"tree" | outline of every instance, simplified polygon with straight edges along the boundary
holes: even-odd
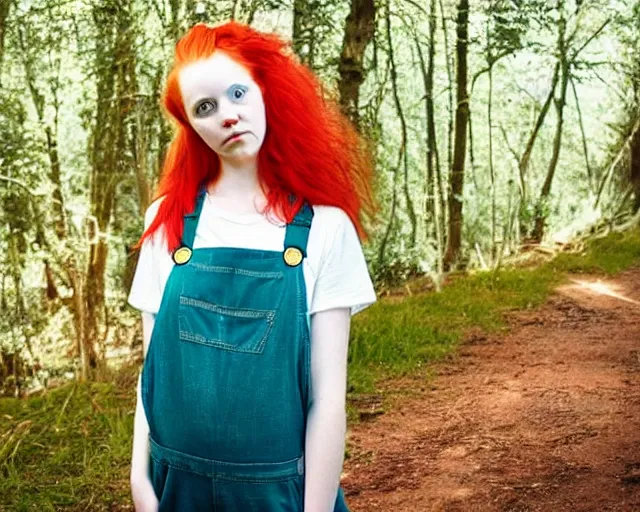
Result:
[[[293,19],[292,36],[293,50],[298,55],[302,62],[313,68],[316,48],[315,28],[315,24],[318,20],[313,17],[320,13],[321,3],[319,0],[293,0]]]
[[[343,110],[350,118],[355,125],[359,126],[359,105],[360,87],[365,78],[364,55],[367,48],[375,33],[375,20],[376,8],[374,0],[351,0],[351,7],[349,15],[346,19],[342,49],[338,67],[340,76],[338,87],[340,98],[340,103]]]
[[[631,110],[631,119],[636,118],[635,130],[631,134],[630,150],[631,150],[629,177],[632,189],[634,194],[633,213],[640,211],[640,57],[639,53],[640,43],[640,0],[637,0],[632,9],[632,33],[636,37],[632,36],[628,42],[632,54],[629,73],[629,81],[631,86],[633,102]]]
[[[135,37],[131,12],[132,0],[113,0],[93,7],[92,13],[101,43],[96,49],[95,61],[97,96],[97,107],[90,142],[91,177],[89,198],[91,214],[88,218],[86,227],[90,247],[87,265],[84,292],[85,307],[84,316],[83,343],[86,356],[82,362],[94,368],[98,361],[95,352],[95,344],[100,334],[100,327],[109,328],[99,320],[104,318],[106,265],[109,248],[106,236],[112,219],[118,184],[134,169],[134,163],[131,159],[133,145],[130,130],[134,118],[137,83],[135,75],[135,54],[133,44]]]
[[[544,234],[546,220],[548,213],[547,203],[559,158],[562,143],[564,116],[564,110],[566,103],[566,93],[571,74],[571,69],[575,64],[579,55],[589,43],[601,33],[610,21],[608,18],[583,44],[573,50],[570,45],[576,38],[578,27],[567,37],[566,28],[565,0],[558,0],[556,6],[559,17],[557,27],[557,60],[556,69],[560,69],[560,95],[554,102],[556,110],[556,126],[553,144],[553,149],[547,172],[535,210],[534,226],[532,236],[533,241],[540,242]],[[575,18],[580,15],[580,11],[586,4],[578,3],[574,14]]]
[[[498,185],[494,157],[494,127],[493,114],[494,68],[501,59],[513,54],[522,47],[522,38],[527,28],[528,19],[521,8],[503,0],[489,0],[485,30],[486,41],[483,56],[485,60],[486,66],[475,74],[472,80],[471,91],[472,97],[476,82],[484,73],[488,74],[489,88],[487,101],[488,151],[491,199],[490,213],[491,251],[492,266],[497,262],[497,248],[496,244],[497,228],[497,202],[496,197]],[[471,113],[469,113],[469,120],[470,156],[473,169],[473,131],[471,127]]]
[[[391,33],[390,9],[387,4],[386,15],[386,34],[388,46],[389,60],[391,68],[391,78],[394,102],[396,110],[401,126],[401,143],[398,149],[398,166],[402,165],[403,170],[404,182],[403,190],[405,198],[407,213],[411,224],[410,247],[415,247],[417,234],[417,219],[411,196],[409,184],[409,166],[407,150],[408,137],[407,126],[398,88],[398,75],[394,55],[394,46]]]
[[[632,136],[631,143],[630,174],[630,181],[634,194],[633,213],[640,211],[640,122]]]
[[[11,1],[7,0],[3,0],[0,4],[0,70],[2,70],[2,65],[4,54],[5,39],[7,23],[11,6]],[[0,89],[2,83],[1,76],[0,72]]]
[[[425,90],[425,113],[427,125],[426,155],[427,171],[425,178],[425,219],[428,225],[426,232],[432,234],[436,241],[437,260],[436,258],[437,275],[442,275],[443,271],[442,265],[444,220],[444,204],[442,190],[442,182],[440,162],[436,132],[434,96],[435,52],[436,44],[436,26],[437,22],[436,13],[436,0],[430,0],[429,24],[428,61],[425,65],[421,42],[416,32],[414,38]]]
[[[469,4],[468,0],[460,0],[457,10],[457,38],[456,43],[457,99],[453,163],[450,172],[449,213],[449,233],[447,243],[447,248],[444,258],[444,265],[446,269],[454,268],[458,263],[460,255],[462,238],[463,210],[464,175],[466,149],[467,127],[469,115],[469,98],[467,88],[467,72]]]

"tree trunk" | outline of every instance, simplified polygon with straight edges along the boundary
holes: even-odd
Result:
[[[466,152],[467,125],[469,110],[469,100],[467,88],[468,23],[469,17],[469,0],[460,0],[458,6],[456,55],[457,53],[457,100],[453,162],[451,172],[449,203],[449,235],[447,243],[447,248],[444,259],[444,265],[447,270],[456,267],[459,262],[461,246],[463,217],[464,168]]]
[[[570,75],[570,81],[572,88],[574,99],[576,103],[576,108],[578,115],[579,125],[581,136],[587,174],[590,195],[593,194],[595,189],[593,172],[590,163],[586,136],[579,97],[578,97],[574,79]]]
[[[555,102],[557,117],[552,156],[550,160],[546,177],[536,207],[534,228],[532,235],[533,241],[540,243],[544,235],[545,224],[548,213],[547,203],[549,196],[559,157],[562,141],[564,114],[564,109],[566,102],[566,94],[569,80],[570,68],[570,63],[568,60],[565,38],[566,22],[564,15],[564,0],[559,0],[557,9],[559,13],[558,30],[558,52],[559,64],[561,71],[561,79],[560,96]]]
[[[491,186],[491,256],[491,267],[496,268],[497,261],[496,232],[497,227],[496,216],[496,176],[494,162],[493,139],[493,92],[494,88],[493,75],[493,68],[495,61],[493,41],[493,33],[491,25],[491,18],[488,18],[485,28],[485,32],[487,41],[485,58],[487,62],[487,68],[489,83],[487,106],[488,138],[488,146],[489,166]],[[490,0],[489,9],[494,10],[494,2]],[[475,78],[472,84],[472,95]],[[473,171],[474,182],[475,180],[475,171]]]
[[[432,223],[433,235],[437,234],[439,227],[441,231],[443,226],[436,226],[437,219],[436,210],[436,201],[438,201],[438,207],[442,211],[444,206],[440,193],[436,194],[436,188],[441,191],[440,174],[439,170],[440,166],[435,123],[434,86],[436,19],[436,0],[431,0],[430,4],[428,61],[426,66],[420,42],[416,36],[416,47],[421,65],[421,69],[425,90],[425,112],[427,123],[427,170],[425,192],[426,196],[425,207],[425,217],[427,222]],[[438,179],[436,181],[436,171]]]
[[[135,93],[132,89],[135,66],[134,42],[135,34],[132,27],[130,0],[117,0],[112,4],[93,8],[94,19],[99,30],[102,43],[96,53],[97,83],[97,99],[96,118],[92,135],[91,160],[92,164],[90,198],[91,215],[87,223],[87,234],[89,238],[90,249],[86,272],[84,295],[86,306],[84,314],[84,338],[85,352],[95,351],[105,306],[105,278],[108,249],[107,237],[114,207],[117,186],[124,178],[132,162],[126,160],[131,151],[128,130],[129,120],[133,118],[135,106]],[[89,360],[90,366],[95,367],[99,360]]]
[[[145,104],[137,109],[136,121],[133,127],[132,140],[133,156],[135,164],[135,171],[136,187],[138,194],[139,215],[144,216],[147,208],[151,201],[151,185],[149,181],[147,173],[149,165],[149,154],[150,150],[149,145],[149,130],[146,124],[150,120],[145,114]]]
[[[635,214],[640,208],[640,123],[633,134],[630,144],[630,179],[634,194],[633,213]]]
[[[526,177],[531,157],[537,137],[542,127],[555,93],[560,71],[559,61],[555,66],[552,78],[552,81],[549,93],[537,118],[536,122],[527,142],[525,149],[519,161],[520,195],[521,195],[520,204],[519,219],[520,233],[521,237],[526,238],[528,234],[528,226],[526,222],[525,213],[527,208],[528,196],[526,181]]]
[[[426,151],[426,172],[423,190],[424,194],[423,211],[423,216],[425,223],[425,234],[428,239],[434,216],[433,172],[433,149],[431,145],[429,129],[430,127],[430,110],[433,106],[433,76],[429,75],[429,71],[423,55],[421,42],[416,32],[414,35],[414,40],[420,64],[420,69],[422,74],[425,93],[424,97],[425,101],[425,118],[427,121],[427,132],[425,141]]]
[[[636,58],[631,73],[631,84],[636,107],[636,114],[637,122],[633,125],[636,129],[632,132],[632,136],[630,145],[631,149],[630,162],[630,180],[634,194],[633,213],[640,211],[640,59]],[[636,47],[640,46],[640,2],[636,2],[634,9],[636,22]]]
[[[409,188],[407,144],[408,137],[406,122],[401,103],[397,86],[397,73],[394,59],[393,44],[391,36],[390,15],[388,7],[386,13],[386,32],[389,49],[389,58],[391,66],[392,89],[397,112],[401,125],[401,144],[399,150],[402,154],[402,158],[404,174],[404,191],[407,211],[411,224],[411,234],[410,243],[411,247],[415,247],[417,232],[417,220]]]
[[[478,185],[475,160],[473,132],[473,116],[471,111],[469,109],[467,127],[468,125],[468,145],[469,149],[468,153],[469,157],[469,164],[468,177],[470,178],[473,189],[477,191],[479,187]]]
[[[157,106],[161,99],[163,85],[164,69],[164,65],[160,64],[156,67],[151,89],[153,92],[148,108],[150,108],[151,112],[150,133],[154,132],[153,124],[157,125],[157,134],[156,152],[154,156],[153,168],[154,184],[160,178],[167,149],[172,139],[173,133],[173,128],[163,115],[161,115],[161,110]]]
[[[138,195],[138,214],[142,219],[152,199],[152,176],[156,174],[151,162],[151,141],[155,134],[154,126],[158,125],[159,129],[156,136],[159,143],[163,138],[163,119],[157,106],[160,96],[160,81],[157,74],[153,83],[153,93],[148,97],[138,95],[138,85],[136,73],[134,56],[127,60],[129,77],[128,87],[130,91],[127,95],[139,98],[135,105],[135,112],[131,126],[131,134],[129,142],[132,152],[132,160],[134,168],[136,188]],[[131,243],[124,247],[127,257],[125,267],[122,274],[123,289],[129,292],[134,277],[139,257],[139,250],[131,251]],[[164,146],[159,153],[164,154]]]
[[[497,260],[497,251],[496,241],[497,219],[496,190],[496,179],[494,163],[493,146],[493,115],[492,111],[493,105],[493,63],[489,63],[489,93],[487,109],[488,121],[488,137],[489,163],[491,183],[491,266],[494,267]]]
[[[425,83],[427,126],[427,135],[428,139],[427,148],[427,160],[428,174],[427,178],[432,198],[429,210],[431,213],[436,225],[439,217],[436,213],[436,200],[439,204],[441,211],[443,206],[441,192],[441,183],[436,184],[435,173],[436,169],[440,177],[440,166],[435,124],[434,84],[435,64],[436,24],[436,0],[431,0],[430,4],[429,27],[429,46],[427,72],[426,76],[423,76]],[[436,226],[435,233],[441,232],[442,226]],[[443,254],[439,254],[440,261]],[[436,195],[436,187],[439,193]]]
[[[432,166],[431,171],[432,175],[430,179],[432,183],[433,197],[433,217],[434,233],[436,241],[436,267],[437,275],[434,281],[437,291],[440,291],[444,269],[444,249],[445,211],[444,194],[442,186],[442,176],[436,136],[434,98],[433,90],[435,62],[436,11],[436,0],[431,0],[431,7],[429,28],[430,38],[428,73],[428,83],[426,89],[431,92],[427,94],[427,114],[428,152],[428,161]]]
[[[432,125],[428,130],[429,134],[433,129],[433,138],[431,143],[433,147],[434,163],[434,194],[435,198],[434,209],[434,213],[436,221],[436,228],[435,232],[438,242],[438,255],[439,275],[443,273],[444,244],[446,236],[447,216],[447,205],[446,200],[447,196],[445,186],[443,180],[442,169],[436,137],[435,122],[435,109],[433,103],[433,94],[432,97],[432,106],[431,119],[427,122]],[[432,18],[434,23],[433,32],[434,46],[435,44],[435,0],[433,0]],[[430,69],[435,70],[435,54],[431,60]]]
[[[303,36],[303,24],[306,0],[294,0],[293,5],[292,39],[293,49],[296,54],[301,58],[303,43],[304,45]]]
[[[402,152],[399,150],[398,161],[393,171],[392,186],[392,194],[391,209],[386,229],[379,248],[377,265],[379,274],[382,271],[385,265],[386,248],[391,238],[393,228],[396,222],[398,197],[397,188],[399,173],[399,169],[401,164]]]
[[[321,7],[316,0],[293,0],[293,23],[292,38],[293,50],[303,63],[313,69],[314,51],[314,25],[312,21],[312,13]]]
[[[447,141],[447,168],[451,170],[453,163],[452,151],[453,145],[453,129],[454,125],[453,106],[453,76],[449,48],[448,33],[444,8],[442,0],[439,0],[443,33],[444,55],[446,66],[448,85],[448,110],[449,116],[448,120]]]
[[[359,127],[359,96],[360,88],[365,78],[364,65],[364,55],[367,47],[374,36],[375,30],[375,0],[351,0],[351,9],[346,21],[342,50],[338,68],[340,76],[338,87],[340,98],[340,104],[343,110],[357,127]]]
[[[0,91],[2,86],[1,83],[2,73],[1,73],[4,55],[4,44],[7,27],[7,18],[8,20],[11,4],[12,2],[9,0],[2,0],[0,3]]]

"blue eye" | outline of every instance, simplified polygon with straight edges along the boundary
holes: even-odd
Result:
[[[231,101],[238,101],[242,100],[246,93],[248,89],[247,87],[239,84],[234,84],[228,89],[227,94]]]
[[[208,101],[204,101],[197,106],[195,110],[196,114],[200,116],[205,115],[216,110],[217,108],[217,104],[213,101],[212,101],[206,100]]]

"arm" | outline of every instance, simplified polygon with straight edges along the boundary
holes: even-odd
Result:
[[[346,429],[346,391],[347,357],[350,323],[350,308],[340,308],[316,313],[311,318],[311,405],[308,415],[305,445],[305,512],[333,512],[343,463]]]
[[[132,492],[136,509],[141,511],[143,506],[150,505],[149,501],[154,501],[155,495],[149,477],[149,469],[148,465],[149,457],[149,444],[148,440],[149,428],[141,397],[141,373],[137,384],[137,401],[134,420],[134,426],[131,471],[130,475]],[[143,339],[143,357],[146,357],[155,321],[155,315],[150,313],[142,312]]]

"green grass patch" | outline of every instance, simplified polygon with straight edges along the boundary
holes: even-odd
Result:
[[[584,272],[614,274],[640,261],[640,228],[624,233],[613,233],[604,238],[591,241],[582,254],[562,254],[550,262],[535,268],[517,269],[503,269],[496,272],[478,273],[456,279],[439,293],[430,293],[402,299],[383,299],[354,318],[349,356],[349,391],[356,394],[374,392],[378,382],[389,377],[397,377],[417,371],[453,352],[466,330],[475,326],[489,332],[504,327],[504,312],[532,308],[544,301],[554,288],[570,273]]]
[[[0,400],[0,511],[20,511],[89,510],[93,511],[124,510],[124,504],[129,503],[129,471],[135,402],[135,379],[117,380],[113,383],[93,383],[87,384],[71,383],[38,396],[23,400],[4,398]]]
[[[493,273],[476,274],[459,279],[438,293],[432,293],[406,298],[396,302],[383,299],[354,318],[349,356],[349,390],[354,393],[369,393],[374,391],[376,383],[385,378],[401,376],[419,369],[450,354],[461,340],[465,331],[472,327],[478,327],[486,331],[494,331],[504,326],[503,316],[506,311],[535,307],[545,299],[551,288],[561,280],[562,276],[552,268],[505,270]]]
[[[561,254],[551,264],[555,269],[570,272],[600,273],[612,275],[625,269],[637,262],[640,257],[640,229],[636,229],[623,233],[611,233],[606,237],[588,242],[585,252],[577,254]]]

